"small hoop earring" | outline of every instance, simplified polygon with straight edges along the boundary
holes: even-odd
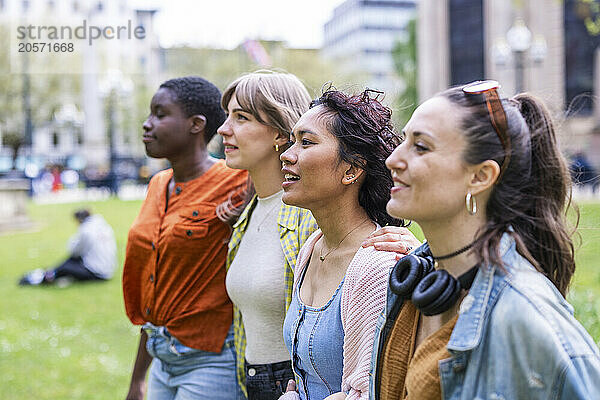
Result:
[[[280,145],[276,144],[274,146],[275,151],[278,152],[279,152],[279,146]]]
[[[466,208],[469,214],[471,215],[475,215],[477,211],[477,205],[475,197],[469,192],[468,192],[466,196],[465,202]]]

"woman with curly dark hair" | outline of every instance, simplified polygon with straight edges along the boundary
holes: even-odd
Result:
[[[296,267],[292,301],[284,323],[284,337],[298,381],[298,392],[291,390],[284,396],[304,399],[345,398],[360,398],[368,396],[369,368],[376,321],[384,306],[389,269],[395,264],[396,254],[360,246],[368,236],[385,225],[405,226],[403,221],[389,216],[386,211],[392,180],[385,166],[385,160],[400,142],[391,125],[391,110],[378,101],[378,92],[368,90],[359,95],[348,95],[336,90],[327,90],[297,122],[291,134],[292,146],[281,155],[285,176],[283,201],[287,204],[310,209],[320,229],[311,236],[300,251]]]

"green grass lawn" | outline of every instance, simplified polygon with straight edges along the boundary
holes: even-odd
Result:
[[[119,268],[110,282],[75,284],[63,289],[52,287],[18,287],[16,283],[21,274],[31,269],[54,265],[62,261],[67,254],[65,246],[69,236],[76,231],[77,225],[71,215],[73,210],[85,204],[31,205],[28,210],[31,218],[37,222],[39,231],[0,236],[0,294],[0,400],[25,399],[125,399],[140,330],[133,327],[125,315],[121,291],[120,277],[128,229],[139,209],[141,202],[110,201],[87,204],[95,212],[102,214],[115,231],[119,258]]]
[[[600,343],[600,203],[584,203],[579,205],[580,219],[578,229],[579,238],[576,238],[576,252],[577,268],[568,298],[575,308],[575,315],[592,335],[597,343]]]
[[[78,399],[125,399],[140,330],[131,325],[124,313],[120,282],[120,267],[112,281],[100,283],[75,284],[63,289],[53,287],[23,288],[16,285],[18,278],[28,270],[58,264],[66,255],[66,240],[76,229],[76,224],[71,216],[72,211],[85,204],[64,204],[60,205],[29,205],[29,215],[38,224],[37,231],[0,236],[0,362],[0,400],[39,399],[65,400]],[[577,317],[592,334],[596,342],[600,341],[600,227],[600,204],[581,204],[580,208],[581,218],[579,232],[582,240],[577,249],[578,268],[569,298],[575,306]],[[119,265],[122,265],[128,228],[137,214],[141,202],[109,201],[86,204],[105,217],[115,231],[119,253]]]

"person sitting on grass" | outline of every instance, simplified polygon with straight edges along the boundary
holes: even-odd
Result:
[[[74,281],[107,280],[112,277],[116,266],[116,244],[112,228],[100,214],[91,215],[88,209],[79,209],[73,214],[79,225],[77,233],[71,237],[68,243],[69,257],[57,267],[45,270],[37,269],[26,274],[19,280],[19,285],[24,286],[56,283],[60,285]]]

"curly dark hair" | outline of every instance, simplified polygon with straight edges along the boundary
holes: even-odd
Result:
[[[174,96],[174,102],[180,105],[187,118],[196,115],[203,115],[206,119],[206,125],[204,139],[207,144],[216,133],[218,128],[224,123],[226,116],[220,105],[221,97],[221,92],[214,84],[200,77],[194,76],[188,76],[168,80],[161,84],[159,88],[164,88],[170,90]]]
[[[400,143],[402,138],[394,132],[391,120],[392,111],[378,100],[383,93],[378,91],[367,89],[358,95],[348,95],[328,85],[319,98],[311,102],[310,107],[323,106],[325,110],[323,114],[324,122],[328,129],[339,141],[339,159],[365,171],[365,177],[359,191],[359,203],[371,219],[382,226],[388,225],[405,226],[409,225],[404,221],[391,217],[386,211],[386,205],[390,198],[390,191],[393,185],[391,175],[385,165],[385,160]]]

